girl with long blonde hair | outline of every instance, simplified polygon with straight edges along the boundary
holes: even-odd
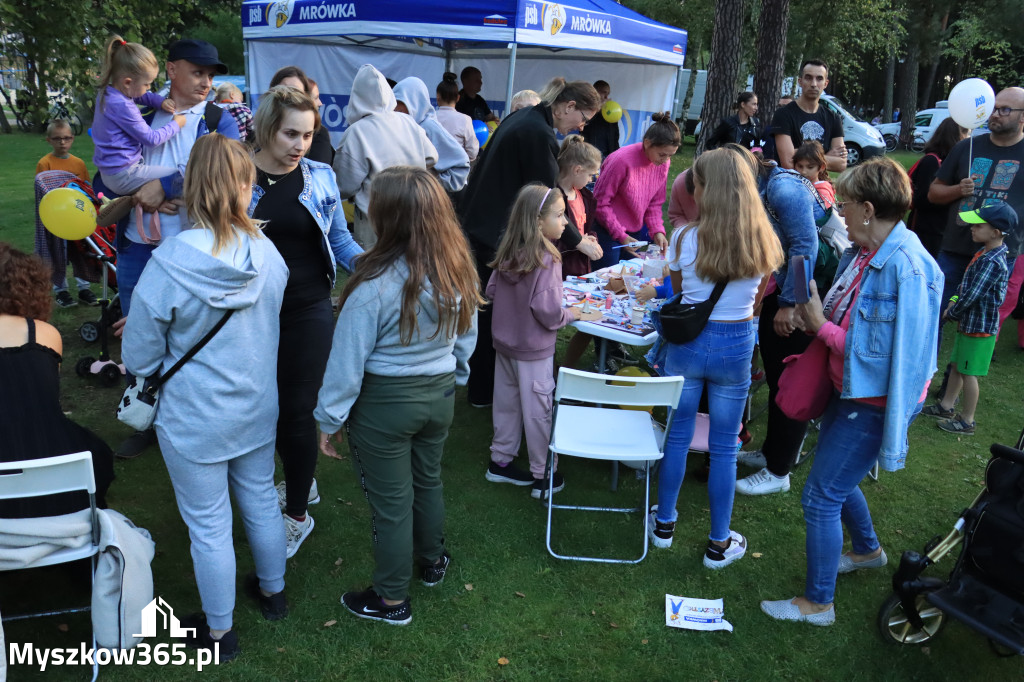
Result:
[[[341,297],[341,310],[315,415],[321,429],[320,448],[325,455],[338,458],[330,433],[340,443],[340,428],[345,424],[352,458],[371,509],[376,566],[369,589],[344,593],[341,603],[356,616],[403,626],[412,620],[408,595],[414,556],[422,583],[429,587],[441,583],[451,558],[445,546],[441,458],[453,416],[455,387],[468,379],[468,359],[476,340],[476,312],[482,302],[475,265],[444,188],[429,170],[400,165],[378,172],[370,188],[368,216],[378,238],[373,247],[358,259]]]
[[[554,243],[562,234],[567,224],[565,201],[559,189],[531,183],[521,189],[513,206],[509,222],[490,267],[494,270],[487,285],[486,296],[493,301],[492,336],[496,353],[493,414],[494,435],[491,447],[491,461],[485,476],[487,481],[532,487],[531,495],[539,500],[548,494],[545,474],[554,385],[553,360],[558,329],[579,318],[579,308],[562,308],[561,258]],[[526,434],[530,472],[523,471],[511,465],[518,454],[523,430]],[[554,492],[560,491],[564,485],[561,473],[555,473]]]
[[[245,582],[266,620],[279,620],[288,614],[284,585],[286,539],[273,483],[275,439],[278,404],[274,368],[277,362],[280,309],[289,272],[280,253],[247,216],[255,169],[248,150],[238,141],[213,132],[197,139],[185,173],[184,199],[194,227],[167,239],[155,250],[137,285],[123,334],[122,355],[127,369],[138,378],[165,373],[212,330],[221,325],[214,335],[162,385],[154,426],[182,518],[189,530],[191,554],[203,612],[182,622],[196,631],[193,643],[212,650],[218,642],[221,662],[240,652],[232,617],[235,601],[236,567],[233,542],[231,496],[239,508],[256,569]]]
[[[715,150],[699,156],[692,170],[700,220],[673,232],[669,253],[672,284],[682,303],[700,303],[710,298],[718,282],[725,285],[702,333],[687,344],[668,344],[664,373],[687,377],[659,473],[658,504],[652,508],[648,532],[654,546],[664,548],[672,545],[676,514],[676,504],[695,427],[698,406],[705,384],[708,388],[710,425],[708,440],[711,460],[708,490],[710,503],[711,531],[703,562],[710,569],[721,569],[744,555],[747,539],[730,528],[736,476],[736,445],[750,380],[750,365],[755,339],[753,309],[762,280],[782,262],[782,248],[762,208],[753,171],[741,157],[727,150]]]

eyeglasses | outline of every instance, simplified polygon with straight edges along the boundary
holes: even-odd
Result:
[[[580,127],[584,127],[588,124],[591,119],[586,115],[582,109],[578,109],[579,112],[582,119],[582,123]]]
[[[1024,108],[999,107],[993,108],[993,113],[1002,116],[1006,117],[1010,116],[1012,112],[1024,111]]]
[[[853,200],[842,202],[838,202],[834,205],[839,212],[843,212],[846,205],[850,205],[858,203],[862,203],[864,202]]]
[[[61,136],[57,137],[50,137],[49,139],[53,141],[62,143],[71,142],[74,140],[74,136]]]

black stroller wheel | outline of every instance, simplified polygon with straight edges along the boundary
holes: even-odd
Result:
[[[85,342],[90,343],[95,342],[99,337],[99,327],[95,322],[89,321],[82,324],[79,331],[81,337]]]
[[[121,381],[122,375],[119,368],[115,365],[105,365],[99,372],[103,385],[109,387],[117,385]]]
[[[83,377],[87,377],[91,376],[91,367],[95,360],[93,357],[82,357],[77,363],[75,367],[78,376]]]
[[[899,595],[893,593],[881,606],[877,619],[877,623],[881,636],[888,642],[899,644],[923,644],[935,636],[946,622],[946,615],[939,609],[928,602],[923,593],[915,596],[915,605],[923,622],[923,628],[916,628],[909,620],[902,605]]]

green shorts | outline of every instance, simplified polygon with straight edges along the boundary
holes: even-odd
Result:
[[[950,362],[954,364],[960,374],[974,376],[987,376],[993,354],[996,341],[996,336],[975,337],[967,336],[958,332],[955,339]]]

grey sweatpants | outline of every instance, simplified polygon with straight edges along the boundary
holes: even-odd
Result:
[[[286,545],[284,527],[273,482],[274,468],[274,441],[257,450],[222,462],[198,463],[187,460],[174,446],[164,430],[157,426],[158,441],[172,482],[179,511],[189,530],[194,570],[203,609],[212,630],[230,630],[235,599],[236,565],[232,533],[232,511],[229,495],[229,486],[239,508],[262,588],[272,594],[284,590],[285,557]]]

